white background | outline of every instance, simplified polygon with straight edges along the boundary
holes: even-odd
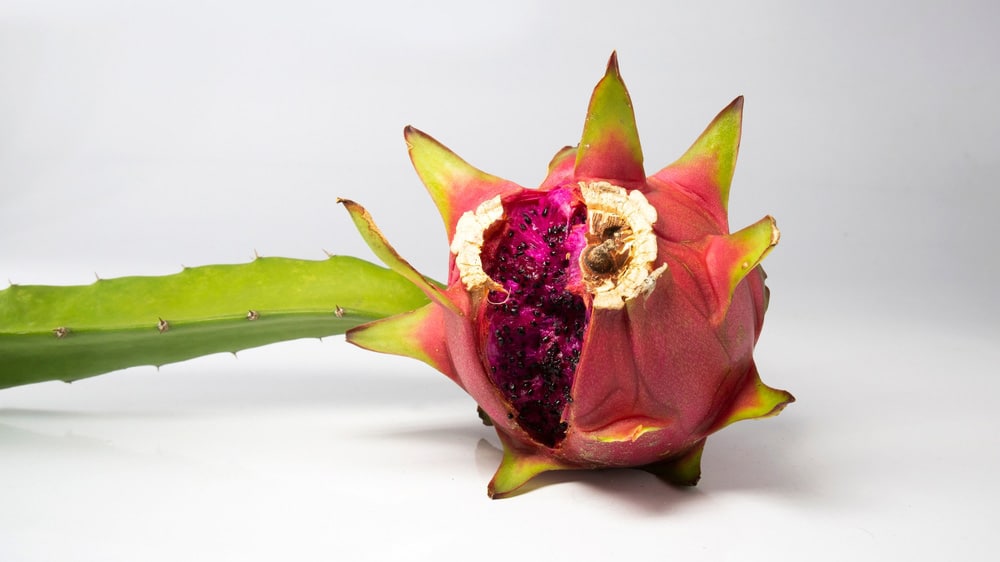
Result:
[[[409,164],[400,130],[408,123],[425,130],[480,168],[529,186],[539,183],[555,150],[579,138],[589,94],[614,48],[633,98],[649,173],[674,160],[735,95],[746,94],[743,144],[730,202],[734,227],[773,213],[784,235],[766,263],[773,299],[757,356],[764,381],[798,396],[778,419],[738,424],[709,439],[698,489],[675,490],[636,470],[540,476],[532,492],[499,502],[486,499],[485,486],[500,459],[495,436],[477,422],[472,401],[443,377],[418,362],[366,354],[338,340],[296,342],[164,367],[138,368],[68,385],[53,383],[0,391],[0,560],[253,560],[498,559],[585,560],[599,557],[699,560],[988,560],[1000,546],[995,530],[1000,462],[996,397],[1000,393],[996,229],[1000,167],[1000,45],[996,2],[707,2],[683,6],[668,2],[366,2],[166,2],[0,1],[0,278],[19,283],[71,284],[128,274],[166,274],[186,265],[247,261],[254,254],[314,258],[330,252],[369,256],[335,199],[340,195],[365,203],[398,249],[426,274],[443,278],[447,249],[439,219]]]

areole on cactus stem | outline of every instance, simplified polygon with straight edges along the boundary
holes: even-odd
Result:
[[[413,164],[444,219],[450,250],[448,286],[431,284],[391,248],[365,210],[355,202],[342,200],[361,233],[380,259],[419,287],[432,301],[424,307],[349,330],[347,340],[364,348],[421,359],[452,379],[475,399],[483,416],[494,425],[505,452],[487,491],[495,498],[511,494],[538,473],[553,470],[622,467],[643,468],[672,483],[692,485],[699,479],[701,451],[708,435],[735,421],[774,415],[795,398],[761,383],[752,356],[769,298],[760,262],[777,243],[780,235],[771,216],[730,234],[727,209],[729,190],[739,145],[743,100],[738,98],[722,111],[680,159],[647,178],[631,103],[613,53],[604,76],[593,92],[580,144],[560,150],[550,163],[547,178],[534,190],[477,170],[426,134],[407,126],[405,136]]]

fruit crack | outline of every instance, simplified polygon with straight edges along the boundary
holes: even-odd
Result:
[[[492,291],[484,311],[486,359],[490,378],[508,401],[518,422],[533,438],[549,447],[555,446],[565,437],[567,426],[562,419],[562,412],[571,399],[570,392],[576,367],[579,361],[589,313],[580,292],[579,254],[585,244],[586,210],[575,189],[563,188],[547,192],[534,192],[504,203],[505,218],[493,227],[486,238],[481,255],[485,273],[508,292]]]

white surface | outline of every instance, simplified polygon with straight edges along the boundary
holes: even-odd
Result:
[[[783,230],[782,244],[766,261],[774,297],[757,358],[766,383],[793,391],[799,401],[774,420],[736,424],[709,440],[699,488],[678,492],[635,470],[544,476],[532,493],[490,502],[484,488],[500,458],[495,437],[477,422],[472,401],[420,363],[367,355],[337,340],[305,341],[154,369],[135,369],[69,385],[45,384],[0,392],[0,560],[238,560],[497,559],[521,552],[547,560],[582,560],[604,555],[693,560],[988,560],[1000,545],[991,526],[1000,497],[996,397],[1000,393],[994,229],[1000,171],[996,7],[988,2],[862,3],[672,6],[663,3],[511,2],[485,10],[466,3],[368,4],[347,9],[295,1],[272,6],[232,2],[32,2],[5,2],[0,15],[0,276],[21,283],[87,283],[93,276],[173,272],[181,265],[244,261],[254,254],[321,258],[321,250],[368,256],[335,199],[342,195],[365,203],[401,252],[426,273],[442,278],[446,250],[438,218],[407,162],[400,128],[412,122],[487,171],[530,185],[540,180],[551,154],[578,138],[589,94],[614,48],[631,91],[650,172],[679,155],[718,110],[740,93],[747,95],[745,131],[731,202],[734,226],[773,213]]]

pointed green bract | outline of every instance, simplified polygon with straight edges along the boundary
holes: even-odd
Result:
[[[457,314],[462,314],[459,310],[443,292],[440,287],[423,276],[392,247],[376,225],[371,216],[365,208],[353,201],[344,199],[338,199],[338,203],[342,204],[348,211],[354,223],[362,237],[374,254],[387,266],[392,270],[403,276],[424,292],[427,297]]]
[[[708,243],[705,252],[705,261],[715,297],[711,321],[716,324],[722,321],[727,311],[736,287],[750,272],[754,270],[780,240],[780,233],[772,217],[766,216],[758,222],[730,235],[708,237]]]
[[[219,352],[230,352],[292,339],[338,335],[359,324],[423,306],[428,302],[422,292],[397,273],[355,258],[336,256],[320,261],[262,257],[246,264],[193,267],[172,275],[153,277],[129,277],[101,280],[87,286],[13,286],[0,292],[0,388],[51,380],[71,381],[137,365],[161,365]]]
[[[640,467],[644,470],[671,484],[679,486],[695,486],[701,478],[701,460],[706,440],[702,439],[687,451],[680,455],[657,463]]]
[[[349,342],[372,351],[409,357],[422,361],[456,381],[458,381],[445,347],[443,321],[443,309],[435,303],[430,303],[421,308],[395,316],[362,325],[349,331],[346,337]]]
[[[613,53],[608,64],[606,74],[596,87],[592,95],[575,164],[575,176],[579,179],[603,179],[619,184],[644,181],[643,157],[631,101],[619,71],[616,54]]]
[[[454,237],[456,225],[462,214],[474,208],[482,201],[521,188],[514,183],[486,173],[472,166],[430,136],[411,126],[404,128],[404,134],[414,168],[429,192],[441,215],[445,225],[449,242]]]
[[[577,147],[573,146],[567,146],[556,153],[549,163],[547,176],[539,187],[540,190],[544,190],[554,188],[574,181],[574,176],[575,156],[577,152]]]
[[[559,168],[565,165],[568,159],[576,155],[577,151],[577,146],[566,146],[559,150],[550,161],[548,168],[550,174],[557,170]]]
[[[742,127],[743,97],[739,96],[718,114],[706,129],[682,157],[653,176],[653,179],[671,183],[706,205],[706,210],[710,212],[724,231],[728,231],[728,204],[730,189],[738,156]]]
[[[781,412],[785,406],[796,400],[789,392],[772,388],[762,382],[755,365],[753,365],[743,386],[735,398],[727,413],[717,421],[712,431],[716,431],[738,421],[774,416]]]
[[[555,470],[563,470],[567,468],[550,457],[540,454],[525,453],[516,449],[508,443],[508,438],[498,431],[504,449],[502,461],[493,478],[488,485],[488,496],[493,499],[501,499],[510,495],[534,477],[544,472]]]

